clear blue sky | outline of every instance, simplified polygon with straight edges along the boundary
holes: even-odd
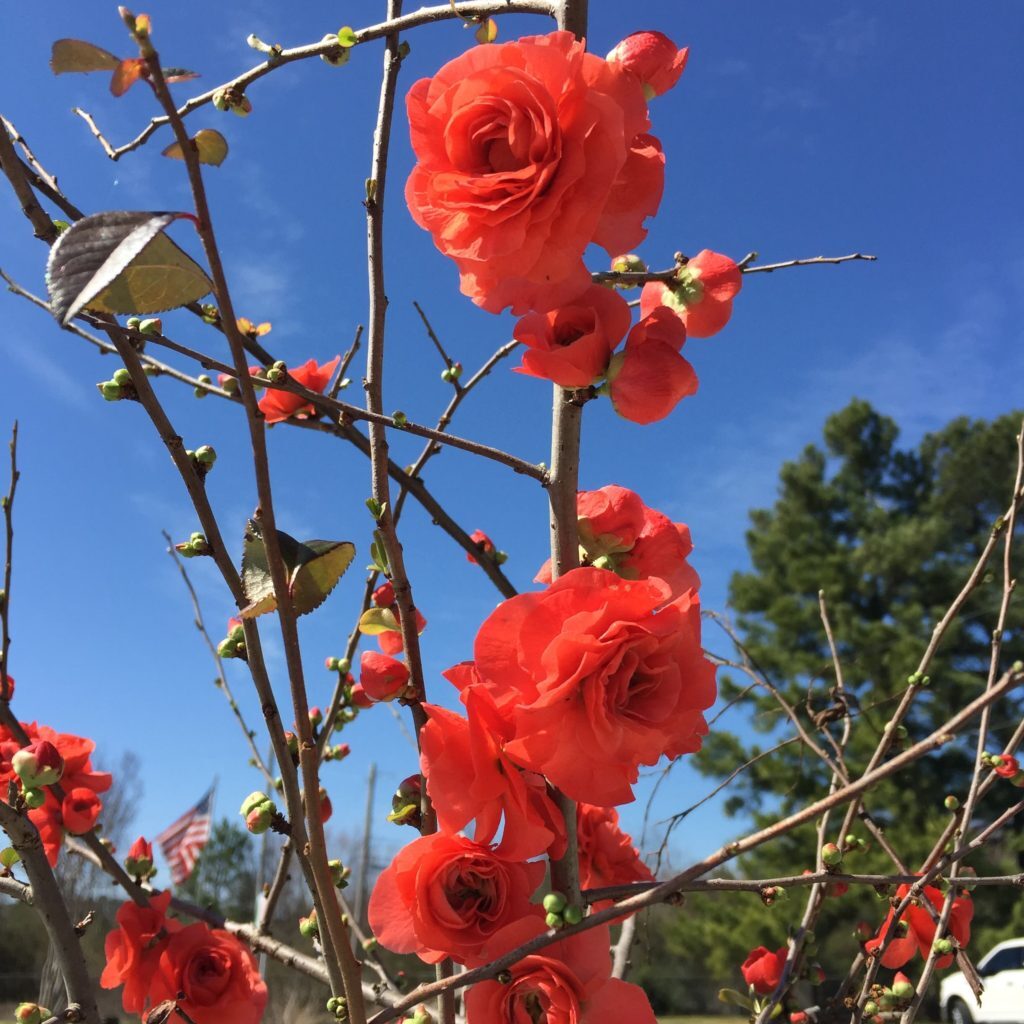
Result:
[[[905,4],[611,2],[591,0],[591,48],[603,54],[628,31],[654,27],[691,46],[690,65],[676,90],[653,103],[653,119],[668,159],[666,196],[642,253],[655,267],[707,246],[739,257],[755,248],[765,261],[863,250],[879,262],[748,277],[727,331],[687,345],[701,390],[661,424],[643,428],[619,421],[603,401],[586,408],[582,485],[623,484],[692,528],[706,607],[723,608],[730,573],[744,565],[747,511],[772,501],[779,464],[819,436],[824,417],[859,395],[898,419],[909,442],[957,415],[993,416],[1020,405],[1024,367],[1020,188],[1023,7],[1017,2]],[[230,813],[259,781],[219,691],[159,530],[184,538],[197,526],[182,487],[139,406],[103,403],[93,386],[116,369],[20,299],[2,294],[0,428],[20,419],[22,482],[18,500],[11,670],[18,680],[17,713],[93,737],[107,766],[127,748],[139,752],[146,795],[137,826],[151,836],[187,808],[219,773],[220,809]],[[238,312],[274,324],[269,347],[290,364],[343,352],[365,314],[363,195],[381,54],[371,43],[338,70],[315,60],[283,69],[252,87],[253,115],[244,121],[205,107],[188,123],[222,130],[232,147],[226,164],[206,175]],[[80,37],[127,56],[130,49],[112,3],[11,0],[0,14],[8,51],[0,69],[2,109],[85,210],[188,208],[182,166],[158,156],[169,137],[112,165],[70,108],[89,109],[116,145],[135,135],[155,109],[144,86],[115,102],[102,75],[52,77],[46,64],[54,37]],[[510,335],[511,319],[483,314],[458,294],[455,270],[411,222],[400,196],[411,157],[400,109],[387,200],[389,339],[386,406],[431,423],[449,396],[411,303],[420,300],[450,351],[471,370]],[[148,6],[165,64],[195,68],[204,78],[174,88],[180,99],[225,80],[255,62],[246,34],[293,46],[379,19],[384,4],[155,2]],[[353,539],[366,554],[368,466],[354,448],[279,426],[270,437],[280,525],[294,535]],[[423,638],[430,696],[452,703],[439,671],[469,655],[475,627],[494,605],[497,592],[412,502],[401,528],[418,603],[431,623]],[[458,452],[447,452],[429,468],[428,483],[466,529],[483,528],[511,555],[507,571],[525,589],[546,553],[546,508],[539,486]],[[163,381],[158,390],[190,446],[211,442],[222,456],[207,486],[229,536],[238,537],[256,502],[239,409]],[[324,772],[340,829],[358,830],[367,763],[378,762],[380,848],[407,839],[382,822],[391,788],[416,768],[414,756],[385,708],[376,708],[346,735],[354,755]],[[549,388],[504,365],[460,411],[455,429],[537,461],[547,460]],[[313,703],[326,701],[333,678],[321,668],[324,655],[340,653],[362,589],[356,569],[324,607],[301,623]],[[7,188],[0,189],[0,265],[26,286],[41,292],[45,257]],[[414,33],[401,91],[473,43],[471,34],[452,21]],[[676,860],[705,853],[739,828],[711,802],[677,835]],[[208,620],[219,628],[232,606],[211,563],[190,563]],[[656,818],[692,802],[711,786],[683,766],[657,800]],[[168,316],[167,332],[190,344],[218,347],[190,318]],[[277,690],[287,704],[280,645],[269,617],[263,627]],[[230,665],[232,681],[253,726],[260,723],[243,666]],[[503,19],[502,38],[549,27],[542,19]],[[420,446],[397,437],[396,458],[410,462]],[[643,799],[622,813],[630,828],[638,825]]]

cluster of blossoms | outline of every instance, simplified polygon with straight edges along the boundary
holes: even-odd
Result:
[[[105,944],[106,964],[99,983],[109,990],[123,986],[122,1001],[125,1012],[138,1015],[168,999],[176,1002],[196,1024],[256,1024],[261,1019],[269,994],[252,955],[246,946],[226,931],[198,923],[187,925],[167,915],[171,894],[168,890],[152,897],[143,906],[128,900],[116,913],[117,928],[108,934]]]
[[[29,809],[29,817],[39,832],[49,864],[56,865],[65,834],[80,835],[87,833],[95,826],[102,808],[99,794],[110,788],[111,774],[94,771],[90,757],[96,744],[79,736],[57,732],[50,727],[34,723],[20,723],[30,742],[25,748],[16,735],[0,724],[0,792],[6,795],[10,784],[14,782]],[[64,796],[59,799],[50,786],[59,782]]]
[[[557,892],[533,902],[546,870],[541,857],[559,860],[568,848],[565,822],[551,787],[576,802],[579,875],[585,889],[651,879],[614,808],[633,799],[640,767],[699,749],[707,727],[703,713],[715,700],[715,672],[700,648],[699,578],[686,561],[692,548],[686,527],[649,508],[632,491],[612,486],[577,495],[581,566],[555,579],[548,564],[536,576],[543,589],[506,600],[482,623],[471,658],[444,673],[458,691],[464,714],[425,703],[420,768],[440,828],[402,849],[378,880],[369,905],[370,924],[381,945],[434,963],[448,957],[470,967],[489,963],[546,930],[579,922],[584,912]],[[642,424],[660,418],[696,386],[696,376],[679,353],[693,309],[729,304],[739,287],[739,269],[727,286],[713,253],[682,263],[670,289],[646,292],[639,324],[619,291],[593,284],[581,256],[592,242],[614,254],[629,251],[645,237],[643,222],[660,204],[664,167],[661,145],[649,132],[646,100],[675,84],[687,57],[656,32],[631,36],[602,61],[565,31],[469,51],[412,87],[407,100],[416,163],[405,192],[413,217],[457,264],[463,292],[485,310],[519,315],[513,334],[525,347],[520,371],[574,389],[601,386],[621,414]],[[470,987],[465,1004],[470,1021],[654,1021],[643,990],[611,978],[608,928],[602,927],[568,937],[514,963],[501,978]],[[408,671],[373,652],[364,655],[361,684],[370,696],[407,696]],[[418,780],[410,779],[396,798],[395,820],[417,824]],[[368,623],[378,625],[394,596],[387,593]],[[492,554],[494,545],[482,534],[473,536],[483,554]]]
[[[714,669],[701,652],[697,576],[685,560],[691,548],[687,529],[646,506],[637,495],[619,486],[578,494],[581,566],[552,582],[548,565],[537,574],[545,589],[505,600],[479,628],[472,661],[453,666],[445,675],[458,689],[465,715],[426,703],[427,723],[421,731],[421,769],[441,830],[409,843],[379,877],[368,911],[376,938],[387,948],[435,962],[448,956],[471,967],[491,961],[557,921],[571,924],[576,908],[530,902],[544,876],[543,855],[558,859],[566,850],[565,822],[549,791],[549,783],[576,801],[580,879],[586,889],[652,879],[630,838],[619,829],[615,805],[631,801],[640,766],[698,749],[707,727],[702,713],[715,698]],[[641,990],[611,980],[606,927],[549,947],[511,967],[512,985],[480,984],[466,997],[471,1019],[511,1021],[530,999],[547,1008],[571,990],[577,1011],[595,1001],[585,1020],[613,1019],[611,1006],[638,1021],[653,1020]]]
[[[659,140],[651,134],[646,101],[674,86],[688,58],[660,33],[641,32],[624,39],[604,60],[590,53],[568,32],[557,32],[469,51],[411,88],[407,104],[416,163],[405,192],[412,216],[458,266],[462,292],[491,313],[510,307],[519,318],[513,333],[525,348],[520,371],[574,390],[599,385],[621,415],[640,424],[661,419],[698,386],[693,368],[680,352],[688,333],[704,338],[724,326],[741,283],[741,271],[732,260],[706,250],[680,266],[669,281],[648,284],[643,290],[639,320],[634,326],[629,305],[617,290],[593,284],[581,256],[591,242],[605,248],[617,270],[645,270],[643,263],[629,251],[645,238],[644,220],[658,211],[663,189],[665,160]]]

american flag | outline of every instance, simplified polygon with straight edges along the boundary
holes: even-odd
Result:
[[[210,837],[214,786],[198,801],[198,803],[155,838],[170,868],[172,881],[176,885],[185,882],[191,874],[199,854]]]

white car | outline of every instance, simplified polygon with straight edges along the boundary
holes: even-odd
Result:
[[[977,968],[985,987],[980,1001],[974,996],[962,972],[956,972],[941,981],[939,990],[942,1019],[954,1024],[1024,1024],[1024,938],[1017,938],[998,944],[978,963]]]

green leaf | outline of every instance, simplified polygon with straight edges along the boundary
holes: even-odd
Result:
[[[228,143],[221,133],[213,129],[200,129],[193,139],[196,147],[200,163],[216,166],[221,165],[228,154]],[[184,157],[181,146],[176,142],[169,145],[161,154],[170,158],[182,160]]]
[[[276,609],[276,599],[260,525],[251,520],[247,524],[244,536],[241,578],[243,590],[250,604],[239,613],[242,619],[253,618]]]
[[[718,997],[719,1001],[740,1007],[748,1011],[753,1011],[753,1003],[750,998],[735,990],[730,988],[723,988],[719,990]]]
[[[282,531],[277,531],[278,543],[288,578],[289,592],[297,615],[304,615],[320,606],[336,585],[354,558],[356,548],[350,542],[314,540],[300,542]],[[277,600],[267,558],[261,525],[250,519],[245,532],[242,565],[242,586],[250,604],[239,613],[242,618],[253,618],[276,609]]]
[[[53,315],[65,326],[83,307],[102,312],[139,313],[160,312],[186,304],[208,293],[213,286],[203,270],[177,246],[162,234],[165,228],[183,214],[149,212],[111,211],[82,218],[60,236],[52,247],[47,265],[47,282]]]
[[[354,544],[349,542],[310,540],[303,543],[305,549],[312,552],[312,556],[297,566],[290,582],[290,591],[296,615],[304,615],[320,606],[334,588],[353,560],[356,550]]]
[[[119,58],[102,48],[81,40],[65,38],[54,42],[51,53],[50,66],[54,74],[71,73],[85,73],[103,70],[114,70],[122,63]]]
[[[358,41],[352,28],[348,26],[344,26],[337,32],[338,44],[345,48],[349,48],[356,45]]]
[[[388,632],[400,632],[400,626],[394,614],[389,608],[371,607],[364,612],[358,622],[359,633],[372,636]]]

